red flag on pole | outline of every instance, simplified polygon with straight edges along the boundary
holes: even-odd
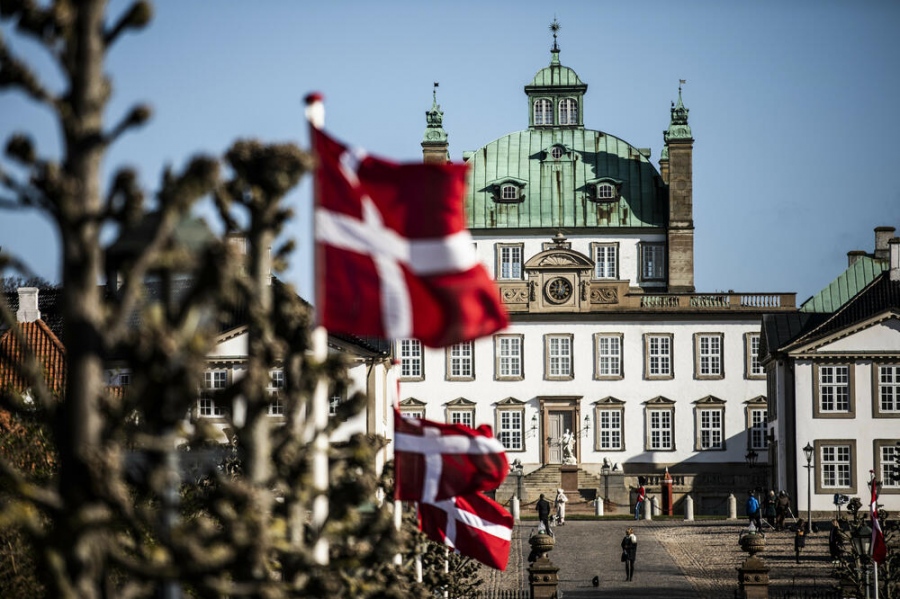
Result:
[[[460,553],[503,571],[508,563],[513,518],[504,508],[479,492],[494,489],[506,478],[509,468],[503,445],[492,436],[491,427],[483,426],[475,429],[462,425],[450,425],[417,418],[404,418],[395,407],[395,499],[419,502],[419,528],[434,541],[452,547]]]
[[[465,227],[463,199],[467,166],[463,164],[400,164],[376,158],[337,142],[314,125],[311,129],[313,146],[319,161],[316,176],[315,232],[317,259],[317,313],[321,325],[332,331],[390,339],[417,338],[430,347],[440,347],[475,339],[506,327],[508,320],[496,287],[477,257],[471,237]]]
[[[871,489],[870,515],[872,524],[871,555],[873,561],[879,564],[885,562],[887,550],[884,535],[880,525],[878,513],[877,501],[878,497],[878,481],[873,477],[870,483]]]

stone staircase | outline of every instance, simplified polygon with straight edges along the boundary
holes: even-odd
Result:
[[[522,477],[522,488],[521,509],[523,514],[532,513],[540,494],[544,494],[546,499],[552,503],[560,487],[561,475],[560,465],[556,464],[542,466],[542,467]],[[568,502],[567,507],[567,514],[595,514],[595,509],[593,501],[597,497],[602,495],[603,478],[579,468],[577,473],[578,479],[578,493],[567,491]],[[507,504],[513,495],[517,495],[518,477],[511,473],[496,491],[495,497],[499,503]]]

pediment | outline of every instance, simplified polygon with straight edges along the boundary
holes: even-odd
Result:
[[[413,397],[409,397],[399,401],[399,406],[402,408],[418,408],[426,406],[426,402]]]
[[[625,404],[625,401],[619,399],[612,396],[608,396],[593,402],[593,405],[598,406],[608,406],[612,405],[619,406]]]
[[[750,406],[759,405],[763,406],[767,405],[767,399],[765,395],[760,395],[743,402]]]
[[[524,401],[517,399],[513,397],[508,397],[502,400],[501,400],[496,403],[497,406],[522,406],[526,403]]]
[[[460,397],[445,403],[445,406],[450,407],[472,407],[476,405],[474,401],[467,399],[463,397]]]
[[[653,398],[644,402],[643,401],[644,405],[651,406],[665,406],[674,405],[676,402],[673,400],[663,396],[657,396]]]
[[[566,249],[550,249],[541,252],[529,259],[525,264],[525,269],[542,270],[590,269],[594,266],[593,262],[585,255],[577,251]]]
[[[810,356],[874,356],[888,354],[896,355],[900,346],[900,316],[892,311],[855,324],[829,335],[798,347],[791,351],[792,354],[802,354]]]
[[[716,397],[712,395],[708,395],[693,402],[696,405],[723,405],[726,403],[723,399]]]

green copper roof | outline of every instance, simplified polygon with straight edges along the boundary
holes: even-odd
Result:
[[[551,51],[551,64],[538,71],[531,83],[529,87],[582,87],[586,90],[586,86],[572,68],[561,65],[559,59],[559,49],[555,49]]]
[[[674,140],[692,140],[692,135],[691,130],[688,124],[688,116],[689,110],[684,105],[682,99],[682,89],[681,85],[685,82],[682,80],[678,90],[678,98],[677,103],[673,103],[671,108],[670,123],[668,128],[664,133],[664,137],[665,143]],[[668,158],[668,153],[666,150],[664,158]]]
[[[467,155],[469,170],[466,201],[468,228],[500,228],[663,227],[667,219],[667,194],[657,171],[649,161],[647,155],[619,138],[601,132],[579,128],[533,128],[504,136]],[[593,200],[592,186],[606,181],[617,187],[618,197],[615,201],[603,202]],[[504,183],[516,185],[522,191],[516,200],[503,202],[500,197],[500,188]]]
[[[431,110],[426,112],[426,120],[427,126],[423,136],[423,143],[444,143],[448,141],[448,136],[442,125],[443,112],[436,100],[436,90],[439,84],[435,81],[433,92],[433,104]]]
[[[884,271],[889,269],[889,262],[866,256],[861,256],[840,275],[826,287],[803,303],[800,308],[800,312],[819,313],[834,313],[854,297]]]

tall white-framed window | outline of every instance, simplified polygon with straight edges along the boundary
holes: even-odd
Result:
[[[724,374],[723,367],[723,335],[720,333],[695,333],[694,338],[695,364],[695,378],[700,379],[718,379],[723,378]]]
[[[618,279],[618,243],[593,243],[595,268],[594,269],[594,278],[599,279]]]
[[[446,360],[447,370],[446,375],[448,380],[474,380],[474,343],[471,341],[451,345],[446,350]]]
[[[523,335],[497,335],[494,337],[495,345],[495,378],[498,380],[521,380],[523,377]]]
[[[674,427],[674,408],[655,408],[653,409],[647,409],[647,420],[648,424],[647,441],[647,449],[651,451],[668,451],[674,449],[674,439],[673,435]]]
[[[665,279],[666,272],[665,259],[665,246],[661,243],[654,243],[646,242],[640,244],[641,256],[641,281],[661,281]]]
[[[892,364],[879,364],[875,369],[875,387],[877,391],[875,406],[875,415],[882,417],[900,417],[900,365]]]
[[[574,125],[578,123],[578,109],[576,100],[569,98],[565,98],[559,101],[559,125]]]
[[[285,382],[283,369],[271,369],[269,373],[270,377],[268,388],[270,398],[270,402],[267,409],[267,415],[272,416],[284,416],[284,403],[281,395],[281,391],[284,387]]]
[[[198,401],[198,413],[200,417],[220,417],[224,416],[224,409],[217,405],[214,399],[215,393],[226,388],[228,379],[228,371],[224,369],[206,370],[204,376],[204,388]]]
[[[599,449],[606,451],[619,451],[623,449],[623,414],[624,410],[621,408],[598,408],[597,413],[598,432]]]
[[[764,379],[766,375],[765,370],[760,363],[759,358],[760,341],[761,337],[759,333],[745,333],[745,378],[750,379]]]
[[[723,408],[719,407],[701,408],[697,410],[698,442],[698,450],[719,450],[724,448],[723,443]]]
[[[551,102],[549,99],[541,98],[534,101],[534,117],[533,121],[535,126],[548,125],[553,125],[553,107]]]
[[[673,338],[672,334],[644,334],[644,341],[645,367],[645,379],[667,379],[673,377],[673,368],[672,366],[673,354],[672,346]]]
[[[843,489],[852,487],[852,445],[848,444],[821,442],[819,454],[820,460],[821,488],[826,489]]]
[[[767,439],[768,431],[767,409],[764,407],[750,407],[748,411],[749,429],[748,427],[749,443],[749,448],[755,450],[765,450],[769,447]]]
[[[900,467],[900,439],[891,439],[887,440],[875,439],[877,465],[879,474],[879,478],[882,482],[883,486],[882,492],[894,494],[900,493],[900,478],[895,478],[894,474]]]
[[[598,333],[594,335],[595,345],[595,354],[596,358],[595,367],[595,378],[599,380],[614,380],[623,378],[622,349],[623,334],[619,333]]]
[[[497,267],[496,271],[498,280],[521,280],[523,275],[523,244],[498,244],[496,249],[497,253]]]
[[[571,379],[573,375],[572,334],[555,334],[553,335],[545,335],[545,378],[549,380]]]
[[[403,417],[412,418],[425,418],[426,405],[424,401],[412,397],[403,399],[399,403],[399,411]],[[342,399],[332,392],[331,401],[335,405],[335,409]]]
[[[423,347],[421,341],[414,339],[402,339],[397,341],[397,353],[400,363],[400,378],[408,380],[420,380],[424,379],[423,354]]]
[[[852,386],[853,368],[848,365],[814,364],[814,387],[816,400],[814,406],[814,417],[824,418],[831,417],[855,417],[855,405]]]
[[[497,437],[507,451],[520,451],[524,449],[524,409],[518,408],[506,408],[497,410]]]

